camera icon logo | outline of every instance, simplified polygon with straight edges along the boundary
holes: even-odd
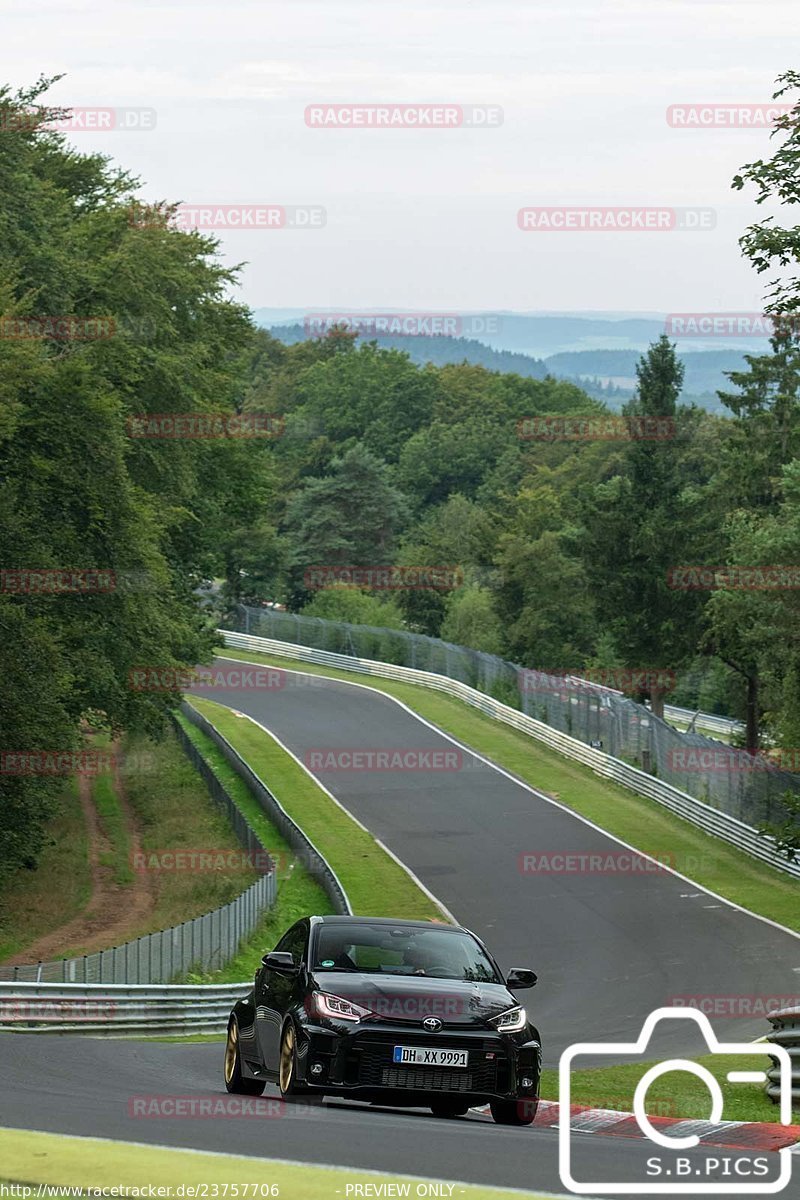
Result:
[[[582,1180],[575,1178],[573,1167],[573,1131],[570,1118],[572,1064],[578,1056],[644,1057],[656,1026],[662,1020],[689,1020],[699,1027],[710,1053],[731,1056],[764,1055],[765,1071],[731,1070],[725,1076],[729,1083],[767,1083],[767,1067],[777,1067],[779,1088],[779,1124],[792,1124],[792,1063],[787,1049],[774,1043],[723,1043],[718,1040],[706,1015],[696,1009],[663,1007],[647,1016],[637,1041],[628,1043],[575,1043],[562,1053],[559,1065],[559,1170],[562,1183],[574,1193],[597,1196],[606,1193],[643,1195],[654,1194],[713,1194],[730,1196],[744,1194],[773,1194],[782,1190],[791,1179],[791,1149],[778,1150],[779,1170],[777,1177],[755,1182],[753,1176],[766,1172],[738,1170],[731,1176],[729,1163],[725,1175],[709,1173],[709,1166],[719,1160],[698,1158],[695,1164],[688,1157],[672,1158],[673,1152],[693,1150],[701,1143],[696,1133],[672,1136],[652,1123],[645,1110],[648,1089],[657,1079],[670,1072],[686,1072],[705,1082],[711,1100],[709,1120],[716,1123],[724,1119],[722,1090],[718,1081],[707,1067],[686,1059],[670,1059],[650,1067],[639,1080],[633,1097],[633,1113],[642,1135],[665,1152],[664,1161],[672,1165],[661,1167],[661,1158],[647,1159],[648,1164],[659,1163],[652,1173],[659,1179],[647,1178],[637,1181]]]

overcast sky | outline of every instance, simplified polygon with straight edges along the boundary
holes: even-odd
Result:
[[[243,263],[242,298],[254,307],[677,311],[758,310],[765,283],[741,260],[736,238],[758,213],[750,195],[730,192],[730,179],[741,164],[768,153],[768,133],[759,129],[678,129],[667,125],[667,106],[686,103],[766,103],[777,74],[791,66],[799,8],[793,0],[637,0],[537,2],[429,0],[392,4],[385,0],[227,0],[223,3],[104,0],[0,0],[0,75],[14,86],[29,84],[40,74],[67,73],[50,95],[65,106],[148,107],[156,111],[156,128],[145,132],[74,133],[78,146],[103,150],[143,179],[142,198],[220,205],[316,205],[327,211],[325,228],[229,231],[221,236],[226,261]],[[697,232],[521,232],[516,223],[521,206],[712,207],[717,226]],[[310,129],[303,118],[307,105],[378,102],[499,105],[504,122],[489,128]]]

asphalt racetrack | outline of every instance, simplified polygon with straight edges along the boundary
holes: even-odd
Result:
[[[800,986],[800,938],[729,906],[669,871],[526,873],[519,868],[522,854],[545,856],[559,866],[559,855],[618,856],[626,852],[621,844],[463,749],[459,770],[313,770],[327,789],[407,866],[462,924],[484,937],[503,967],[526,966],[538,972],[539,984],[524,996],[542,1034],[546,1065],[555,1066],[562,1049],[577,1041],[631,1041],[639,1034],[646,1015],[677,997],[795,997]],[[202,696],[249,714],[276,735],[303,763],[315,752],[368,749],[427,749],[454,752],[461,748],[386,695],[357,685],[287,670],[285,687],[268,690],[202,690]],[[686,1021],[661,1029],[656,1054],[703,1051]],[[768,1032],[766,1020],[711,1019],[720,1040],[751,1040]]]
[[[546,1065],[556,1066],[560,1051],[575,1040],[632,1041],[646,1016],[676,996],[793,995],[800,979],[800,943],[796,937],[733,908],[670,872],[528,874],[518,869],[521,854],[620,854],[622,845],[465,751],[457,770],[387,771],[319,770],[319,780],[409,867],[457,918],[485,938],[504,967],[531,966],[541,979],[525,999],[543,1036]],[[315,1106],[285,1106],[273,1119],[134,1117],[134,1098],[160,1096],[222,1097],[222,1044],[183,1045],[40,1035],[1,1034],[0,1039],[0,1125],[407,1173],[435,1181],[457,1180],[562,1193],[555,1128],[502,1128],[478,1113],[448,1122],[420,1110],[384,1110],[332,1099]],[[453,742],[380,693],[341,682],[287,672],[286,687],[269,691],[206,691],[201,694],[248,714],[272,731],[303,762],[312,751],[346,749],[459,750]],[[646,1162],[659,1148],[644,1140],[579,1133],[574,1142],[575,1177],[633,1182],[646,1180]],[[704,1051],[684,1021],[663,1029],[648,1058]],[[767,1031],[763,1019],[713,1021],[722,1040],[751,1040]],[[692,1152],[698,1164],[727,1152],[710,1148]],[[796,1179],[781,1195],[800,1198]]]
[[[317,1106],[277,1106],[274,1119],[250,1119],[241,1116],[189,1119],[133,1116],[135,1100],[184,1096],[222,1100],[222,1044],[184,1045],[9,1033],[0,1035],[0,1125],[218,1151],[229,1154],[273,1157],[417,1175],[433,1182],[463,1181],[564,1193],[558,1173],[556,1129],[498,1127],[489,1118],[474,1114],[455,1120],[441,1120],[422,1110],[387,1110],[333,1100]],[[581,1134],[574,1139],[575,1178],[635,1182],[646,1179],[646,1161],[658,1149],[644,1140]],[[695,1169],[707,1160],[724,1156],[726,1151],[710,1148],[691,1153]],[[795,1179],[781,1195],[797,1200],[800,1190]],[[664,1162],[675,1155],[663,1150]],[[265,1095],[278,1094],[269,1086]]]

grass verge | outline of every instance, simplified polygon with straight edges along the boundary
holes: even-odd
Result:
[[[693,1060],[707,1068],[720,1084],[724,1102],[723,1119],[736,1121],[779,1122],[779,1109],[768,1098],[759,1084],[729,1083],[725,1075],[732,1070],[764,1071],[770,1065],[766,1055],[705,1055]],[[647,1069],[656,1063],[635,1063],[573,1071],[571,1078],[571,1103],[631,1112],[636,1085]],[[711,1101],[709,1091],[701,1080],[685,1071],[676,1071],[664,1075],[655,1081],[648,1090],[646,1104],[647,1113],[654,1116],[709,1119]],[[559,1100],[558,1074],[557,1070],[543,1070],[542,1076],[541,1098]]]
[[[241,851],[241,847],[227,819],[211,799],[203,781],[180,747],[173,731],[169,728],[164,738],[156,742],[144,738],[128,739],[124,745],[120,773],[122,782],[136,821],[143,860],[142,868],[148,875],[155,892],[155,904],[142,933],[169,927],[202,914],[231,901],[255,881],[258,872],[243,858],[227,868],[210,870],[172,869],[170,859],[161,857],[163,852]]]
[[[256,724],[209,700],[192,697],[192,704],[218,728],[271,790],[288,813],[300,826],[333,868],[347,893],[355,913],[376,916],[401,916],[411,919],[442,919],[441,911],[399,864],[378,845],[372,834],[362,828],[318,786],[293,757]]]
[[[89,874],[88,835],[75,778],[65,782],[59,810],[49,827],[47,840],[36,870],[19,869],[8,877],[0,893],[0,961],[18,953],[54,928],[76,916],[88,904],[91,888]]]
[[[31,1131],[0,1130],[1,1183],[91,1188],[140,1188],[155,1185],[171,1188],[171,1195],[186,1194],[186,1187],[200,1187],[199,1195],[225,1195],[224,1185],[243,1184],[258,1185],[258,1195],[277,1195],[283,1200],[330,1200],[335,1195],[355,1194],[347,1189],[349,1184],[378,1185],[365,1194],[378,1195],[397,1194],[395,1189],[386,1186],[409,1178],[356,1169],[305,1166],[256,1157],[241,1157],[139,1145],[102,1139],[71,1137]],[[466,1185],[453,1190],[467,1200],[494,1200],[521,1194],[498,1189]],[[525,1193],[532,1200],[543,1200],[539,1193]],[[246,1194],[252,1197],[253,1187],[248,1187]]]
[[[191,723],[179,715],[179,720],[190,739],[203,756],[275,861],[277,874],[277,893],[275,905],[266,913],[251,936],[241,944],[237,954],[224,968],[209,974],[191,974],[190,982],[238,982],[251,977],[265,951],[276,944],[283,932],[299,917],[312,913],[323,915],[333,911],[329,898],[320,885],[309,875],[284,837],[267,817],[243,781],[230,766],[212,741]]]
[[[362,683],[397,698],[422,717],[579,814],[643,852],[666,863],[708,889],[753,912],[800,932],[800,910],[798,882],[685,822],[660,805],[601,778],[582,765],[553,752],[535,740],[480,713],[460,701],[416,685],[362,676],[350,672],[319,667],[275,656],[225,648],[224,656]]]
[[[110,850],[99,855],[99,864],[112,868],[114,882],[121,887],[132,883],[134,878],[131,864],[130,839],[124,812],[110,774],[106,772],[96,776],[92,782],[92,797],[102,831],[108,841]]]

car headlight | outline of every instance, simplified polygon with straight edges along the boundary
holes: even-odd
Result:
[[[370,1017],[376,1015],[368,1009],[336,995],[322,992],[315,992],[311,998],[311,1008],[314,1015],[341,1020],[357,1022],[366,1017]]]
[[[490,1019],[489,1022],[498,1032],[504,1033],[517,1032],[524,1028],[526,1024],[527,1018],[525,1009],[519,1005],[495,1017]]]

